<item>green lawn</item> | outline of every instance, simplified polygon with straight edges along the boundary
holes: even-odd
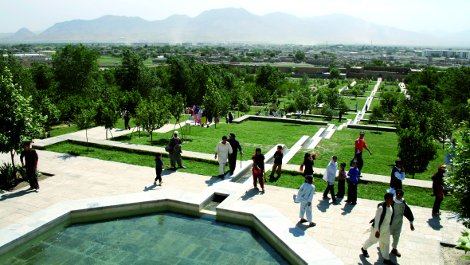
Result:
[[[93,147],[87,147],[81,144],[66,142],[62,142],[47,147],[46,150],[56,152],[99,159],[109,161],[119,162],[134,165],[151,167],[155,167],[154,155],[144,152],[123,151],[117,148],[112,148],[106,147],[101,148]],[[218,175],[218,165],[216,161],[212,163],[185,159],[183,159],[183,165],[187,167],[186,169],[177,169],[179,171],[209,176],[214,176]],[[166,168],[171,165],[166,153],[164,153],[162,158]]]
[[[358,110],[360,110],[363,108],[367,98],[365,97],[343,97],[344,100],[349,109],[355,110],[356,102],[358,105]]]
[[[434,199],[431,195],[433,190],[429,189],[409,186],[404,186],[405,196],[404,196],[409,205],[413,205],[430,208],[433,206]],[[358,186],[358,197],[361,198],[382,201],[384,194],[390,186],[386,183],[366,182],[361,182]],[[267,179],[267,185],[298,189],[304,181],[304,177],[298,172],[284,171],[280,179],[269,179],[270,171],[266,173]],[[314,179],[314,183],[316,190],[315,196],[321,196],[326,187],[326,183],[318,174]],[[446,210],[450,210],[450,200],[444,199],[440,209]],[[335,185],[335,191],[337,191],[337,182]],[[346,193],[343,201],[347,199]],[[347,183],[346,185],[346,191],[347,189]]]
[[[75,132],[79,130],[76,125],[72,124],[69,125],[65,124],[61,124],[59,125],[53,126],[50,132],[49,133],[49,137],[53,137],[66,134]]]
[[[251,157],[257,147],[261,148],[264,154],[277,144],[284,144],[290,147],[296,143],[303,135],[313,136],[321,126],[313,125],[303,125],[277,122],[255,121],[247,121],[240,124],[230,124],[220,123],[216,127],[204,128],[196,126],[185,127],[183,131],[187,134],[184,137],[183,150],[187,150],[205,153],[214,153],[215,146],[221,139],[222,135],[228,135],[229,132],[234,132],[243,149],[245,155],[244,158]],[[172,135],[172,132],[161,134],[154,133],[152,143],[147,133],[141,131],[141,138],[137,133],[115,138],[114,140],[139,144],[160,146],[165,147]]]
[[[397,144],[398,138],[396,133],[388,132],[366,131],[365,139],[370,150],[373,152],[371,156],[365,150],[363,155],[364,163],[363,172],[368,173],[389,176],[391,170],[391,166],[397,158]],[[315,167],[325,168],[327,165],[332,154],[338,156],[338,162],[346,162],[348,165],[354,154],[354,141],[358,138],[360,130],[350,129],[344,129],[334,133],[331,139],[327,140],[323,139],[315,149],[320,154],[315,163]],[[428,170],[423,173],[419,173],[415,175],[415,179],[430,180],[432,176],[437,170],[438,166],[445,161],[445,150],[443,150],[441,145],[438,150],[438,157],[428,165]],[[301,164],[303,159],[304,153],[308,150],[300,150],[288,164]],[[412,178],[408,174],[407,178]]]

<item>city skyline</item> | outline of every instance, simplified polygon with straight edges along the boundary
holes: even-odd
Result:
[[[194,17],[207,10],[226,8],[245,8],[248,12],[258,15],[264,15],[277,12],[287,13],[300,17],[308,17],[335,14],[344,14],[360,18],[369,22],[411,31],[429,33],[438,31],[457,32],[470,29],[470,19],[465,12],[470,9],[470,1],[460,0],[447,0],[444,6],[440,0],[417,0],[413,1],[399,0],[394,1],[352,0],[292,0],[288,2],[271,2],[250,0],[201,0],[197,1],[183,0],[165,1],[139,0],[135,1],[125,0],[72,0],[68,1],[48,0],[39,1],[27,0],[17,0],[15,1],[3,1],[0,5],[0,33],[13,33],[24,27],[35,32],[40,32],[52,26],[56,23],[78,19],[88,20],[107,15],[138,17],[151,21],[158,20],[163,20],[172,15],[185,15]]]

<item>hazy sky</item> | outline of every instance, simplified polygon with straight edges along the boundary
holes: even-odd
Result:
[[[428,32],[437,31],[446,31],[453,32],[470,29],[470,17],[468,13],[470,6],[470,0],[329,0],[199,0],[0,0],[0,33],[15,32],[20,28],[25,27],[33,31],[42,31],[58,22],[76,19],[93,19],[106,15],[137,16],[147,20],[160,20],[174,14],[183,14],[193,17],[206,10],[229,7],[244,8],[251,13],[262,15],[274,12],[284,12],[301,17],[305,17],[338,13],[352,15],[377,24],[392,26],[403,29]]]

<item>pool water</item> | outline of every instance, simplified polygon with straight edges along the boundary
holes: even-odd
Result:
[[[93,223],[80,224],[69,226],[62,231],[51,235],[45,239],[33,244],[2,263],[8,264],[162,264],[288,264],[259,234],[247,227],[218,222],[214,220],[201,218],[195,218],[183,215],[170,213],[160,213],[150,215]]]

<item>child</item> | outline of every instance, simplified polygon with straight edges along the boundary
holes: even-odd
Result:
[[[306,181],[304,182],[300,188],[296,197],[295,198],[295,202],[299,202],[300,204],[300,210],[299,215],[301,219],[300,219],[299,223],[309,222],[309,227],[313,227],[316,225],[312,220],[312,202],[315,191],[315,187],[313,184],[313,177],[312,175],[309,175],[305,176]],[[304,215],[306,215],[307,219],[304,219]]]
[[[255,153],[252,158],[253,162],[252,172],[253,178],[253,185],[256,190],[258,190],[257,183],[258,181],[260,185],[262,190],[261,193],[264,194],[265,192],[263,175],[264,177],[264,161],[265,157],[264,156],[261,152],[261,148],[255,148]]]
[[[158,179],[159,183],[160,187],[162,184],[162,178],[161,176],[164,164],[161,158],[161,153],[157,153],[155,156],[155,165],[156,177],[154,181],[154,184],[155,186]]]
[[[277,177],[280,178],[282,171],[281,172],[283,155],[282,148],[283,148],[282,145],[278,145],[277,148],[277,150],[274,155],[274,162],[270,176],[270,178],[273,178],[274,176],[274,172],[278,171],[277,172]]]
[[[345,170],[346,164],[347,163],[343,162],[340,164],[340,168],[338,176],[338,190],[337,197],[342,198],[344,197],[345,191],[345,186],[346,174]]]
[[[349,171],[347,175],[349,176],[348,189],[348,199],[345,201],[348,202],[352,205],[356,205],[357,201],[357,185],[359,181],[359,170],[357,167],[357,163],[355,160],[352,162],[352,166]]]

